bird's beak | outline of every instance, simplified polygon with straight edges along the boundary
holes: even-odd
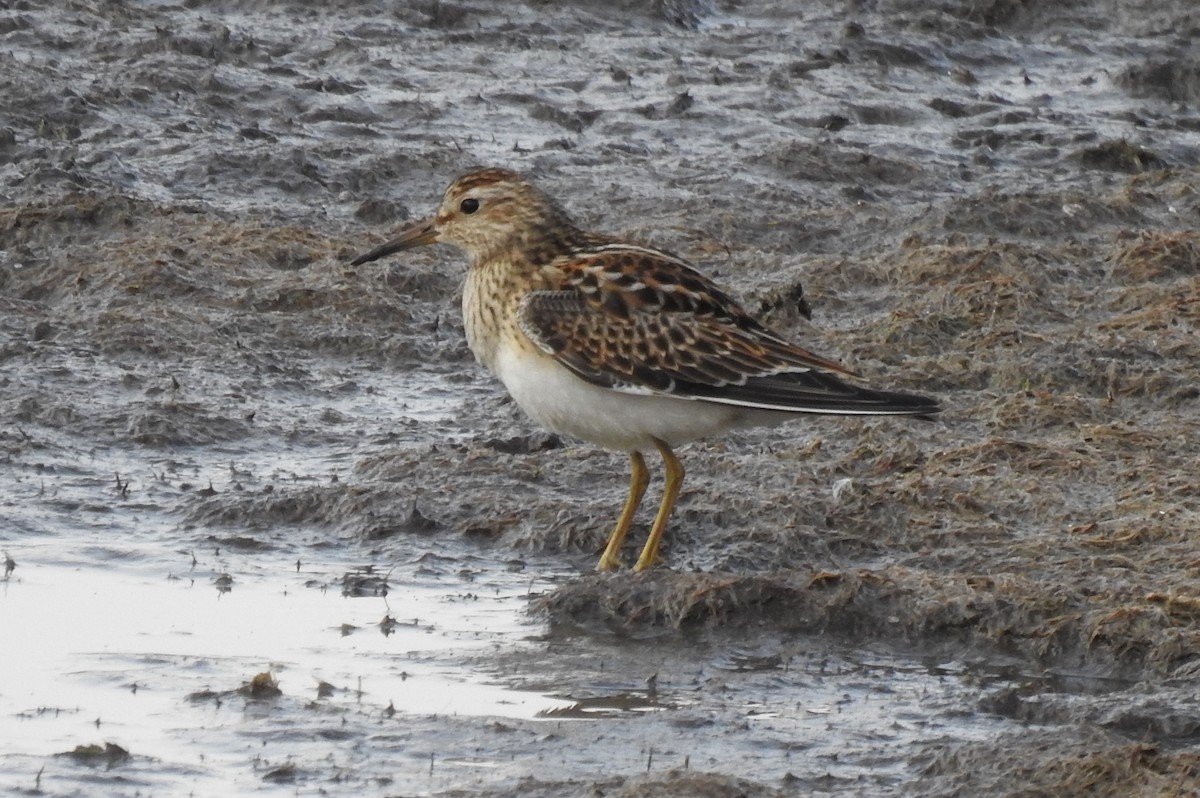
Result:
[[[355,266],[370,262],[395,253],[419,246],[434,243],[440,239],[433,217],[418,222],[395,238],[363,255],[354,259],[350,264]]]

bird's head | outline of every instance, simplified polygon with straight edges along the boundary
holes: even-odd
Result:
[[[551,236],[562,238],[564,232],[573,235],[578,232],[568,215],[547,195],[516,172],[499,168],[487,168],[463,174],[449,185],[435,214],[412,225],[395,238],[354,260],[354,266],[418,246],[439,242],[451,244],[465,251],[475,263],[505,250],[526,251],[534,240]]]

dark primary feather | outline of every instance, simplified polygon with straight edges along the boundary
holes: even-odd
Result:
[[[939,412],[940,408],[935,400],[918,395],[874,390],[851,385],[831,375],[812,371],[801,373],[787,373],[769,377],[748,379],[745,385],[718,386],[688,385],[685,393],[693,398],[765,409],[821,414],[864,415],[914,415],[925,416]]]
[[[926,414],[938,412],[937,402],[927,397],[871,390],[847,383],[834,374],[851,374],[839,365],[788,342],[745,313],[737,303],[689,265],[667,253],[627,245],[599,244],[572,252],[553,264],[567,274],[561,290],[532,292],[523,300],[520,319],[523,330],[535,343],[578,376],[593,384],[624,391],[662,394],[761,409],[834,414]]]

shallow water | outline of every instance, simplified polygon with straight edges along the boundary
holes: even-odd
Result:
[[[43,795],[85,794],[100,785],[111,795],[244,793],[278,781],[319,787],[324,794],[421,794],[453,787],[501,785],[518,775],[561,769],[597,777],[678,768],[754,771],[763,779],[864,779],[883,788],[899,777],[916,747],[939,739],[982,739],[1005,724],[961,709],[978,692],[948,670],[898,657],[829,649],[818,641],[646,645],[621,641],[598,647],[581,639],[545,642],[544,629],[523,611],[530,592],[550,584],[485,561],[397,564],[386,596],[344,596],[336,573],[355,570],[352,563],[294,563],[253,555],[166,552],[159,545],[112,547],[83,537],[17,550],[18,567],[0,592],[0,632],[8,653],[0,663],[0,788],[21,792],[39,784]],[[129,760],[80,762],[62,754],[106,742],[130,752]],[[237,692],[263,671],[276,678],[281,696],[256,698]],[[471,565],[478,567],[486,587],[460,579]],[[545,741],[533,755],[523,738],[532,734]]]
[[[390,574],[394,586],[385,597],[346,597],[328,569],[224,556],[190,566],[190,555],[181,553],[174,569],[165,574],[161,551],[114,549],[86,540],[58,541],[92,563],[104,560],[110,567],[40,563],[49,546],[21,550],[20,578],[9,579],[0,602],[0,636],[9,643],[0,667],[0,750],[5,751],[0,788],[28,788],[43,765],[42,789],[57,796],[95,777],[60,754],[91,743],[112,742],[133,753],[133,781],[160,794],[240,792],[285,759],[308,759],[324,736],[352,715],[366,721],[410,715],[530,717],[565,704],[553,698],[506,688],[463,665],[463,657],[490,646],[513,645],[533,629],[520,612],[531,580],[515,577],[507,587],[491,579],[485,595],[447,591],[442,575]],[[281,698],[256,700],[234,692],[261,672],[271,672],[283,694]],[[286,741],[283,754],[268,740]]]

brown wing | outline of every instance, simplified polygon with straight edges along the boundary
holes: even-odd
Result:
[[[851,385],[834,375],[851,373],[840,365],[793,345],[753,319],[732,299],[686,263],[664,252],[620,244],[605,244],[578,252],[553,264],[567,275],[560,290],[533,292],[522,302],[521,327],[537,345],[587,382],[625,392],[662,394],[758,408],[820,413],[936,413],[936,403],[922,397],[873,391]]]

